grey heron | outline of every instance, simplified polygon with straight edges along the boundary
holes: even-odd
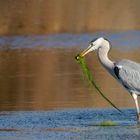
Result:
[[[101,37],[93,41],[92,40],[88,47],[88,48],[83,51],[80,55],[82,57],[91,52],[95,50],[97,50],[97,55],[99,60],[104,67],[113,77],[119,81],[126,90],[130,93],[133,98],[135,102],[137,113],[138,122],[140,123],[140,111],[138,103],[138,96],[140,96],[140,64],[130,60],[124,59],[117,61],[111,61],[108,56],[108,55],[110,48],[110,42],[106,39]]]

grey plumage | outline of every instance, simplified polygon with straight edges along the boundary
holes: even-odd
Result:
[[[119,70],[118,77],[119,79],[118,80],[122,83],[125,88],[127,88],[127,91],[128,89],[130,93],[134,92],[139,95],[140,95],[140,64],[137,63],[126,59],[123,59],[123,60],[116,62],[115,63],[115,68],[116,66]]]

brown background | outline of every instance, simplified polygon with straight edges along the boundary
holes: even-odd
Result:
[[[140,1],[138,0],[80,0],[0,0],[0,35],[7,34],[39,34],[48,33],[71,32],[77,32],[75,33],[83,32],[106,31],[113,31],[136,30],[140,30]]]

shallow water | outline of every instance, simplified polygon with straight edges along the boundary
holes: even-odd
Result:
[[[136,114],[134,102],[129,93],[120,86],[102,67],[97,58],[96,53],[90,53],[86,58],[87,62],[93,73],[96,81],[100,88],[111,101],[125,112],[125,115],[121,115],[115,110],[110,110],[111,106],[96,92],[96,90],[91,88],[85,80],[79,66],[74,58],[75,55],[83,50],[91,39],[97,36],[103,35],[113,41],[112,46],[114,46],[111,51],[109,56],[113,60],[120,58],[128,58],[135,61],[140,62],[140,51],[139,32],[128,32],[123,33],[118,33],[114,34],[108,33],[86,34],[78,35],[67,34],[43,36],[24,36],[4,37],[0,37],[0,92],[1,90],[0,99],[0,139],[4,140],[13,139],[11,140],[22,139],[40,139],[44,140],[49,139],[70,139],[74,140],[79,139],[87,140],[92,139],[99,139],[103,140],[108,139],[131,139],[138,139],[139,135],[139,129],[136,120]],[[111,120],[117,122],[119,126],[106,127],[96,126],[96,124],[104,120]],[[126,43],[121,42],[124,39]],[[132,39],[134,43],[130,43]]]
[[[67,34],[53,35],[31,36],[18,36],[0,37],[0,47],[1,45],[0,54],[0,89],[2,94],[0,94],[0,110],[47,110],[59,108],[91,107],[98,108],[110,107],[98,94],[95,90],[90,88],[83,77],[80,67],[76,62],[74,58],[75,55],[83,50],[91,39],[92,38],[100,36],[104,36],[109,39],[112,43],[113,47],[110,54],[110,58],[114,60],[120,58],[128,58],[139,62],[139,57],[140,53],[138,45],[140,47],[139,36],[140,32],[134,32],[112,33],[102,32],[104,33],[84,34]],[[134,107],[134,104],[129,94],[103,69],[99,62],[97,58],[96,53],[92,53],[86,56],[87,62],[92,71],[95,76],[95,80],[101,89],[117,106],[122,107]],[[134,42],[133,44],[130,42]]]
[[[7,48],[39,48],[37,49],[46,48],[86,48],[89,42],[94,39],[99,37],[103,37],[107,39],[111,42],[111,45],[115,48],[119,49],[124,50],[135,48],[138,48],[140,45],[140,31],[128,31],[124,32],[101,32],[77,34],[70,34],[64,33],[58,34],[40,35],[35,35],[17,36],[0,36],[0,47]]]
[[[1,112],[0,115],[0,121],[1,119],[0,128],[0,139],[5,140],[11,139],[14,140],[21,139],[25,140],[30,139],[39,140],[37,139],[44,140],[63,140],[67,139],[72,140],[87,140],[92,139],[99,140],[97,139],[104,140],[113,140],[111,139],[120,140],[132,140],[139,139],[140,135],[140,129],[137,125],[135,113],[136,112],[132,109],[125,109],[122,111],[126,114],[121,114],[119,113],[115,110],[87,109],[73,109],[71,110],[56,111],[52,111],[44,112],[46,111],[38,112],[40,111],[28,112]],[[117,126],[96,126],[96,124],[104,120],[111,120],[117,123],[119,125]]]
[[[75,55],[83,49],[71,49],[59,48],[37,49],[29,48],[27,49],[12,49],[0,50],[0,92],[1,90],[0,99],[0,110],[45,110],[65,108],[79,108],[88,107],[101,108],[110,107],[110,105],[97,93],[95,89],[90,88],[88,84],[85,80],[79,65],[77,63],[74,58]],[[109,75],[102,67],[97,59],[96,54],[90,53],[86,58],[87,62],[89,66],[93,72],[95,79],[97,83],[101,89],[112,102],[119,107],[123,108],[126,107],[134,107],[134,103],[127,91],[122,88],[120,84]],[[112,49],[110,56],[112,59],[123,58],[129,58],[139,62],[139,49],[128,51],[121,52],[121,51],[116,49]]]

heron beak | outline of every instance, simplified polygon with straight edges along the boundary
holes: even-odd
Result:
[[[87,54],[93,50],[93,46],[92,45],[88,45],[90,46],[82,52],[80,54],[81,57],[83,57]]]

